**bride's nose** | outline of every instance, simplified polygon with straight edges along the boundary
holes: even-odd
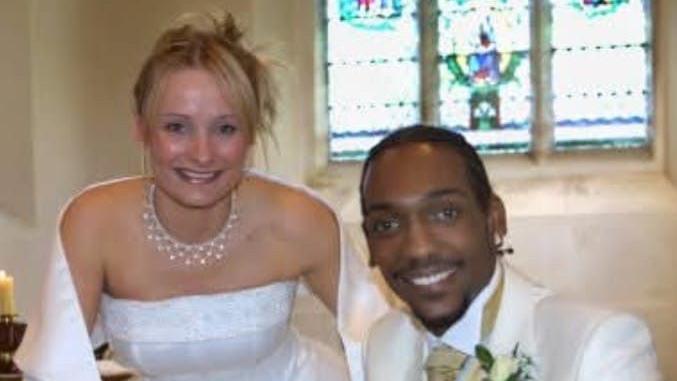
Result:
[[[208,134],[199,132],[192,137],[190,144],[190,149],[189,151],[191,159],[197,163],[202,164],[206,164],[210,163],[213,157],[210,138]]]

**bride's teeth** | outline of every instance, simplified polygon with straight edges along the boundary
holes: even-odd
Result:
[[[199,181],[207,181],[212,179],[216,177],[217,173],[218,172],[195,172],[188,170],[179,170],[182,175],[190,180]]]
[[[213,173],[203,174],[198,173],[194,173],[188,172],[187,174],[192,177],[199,178],[208,178],[213,176]]]
[[[414,285],[419,286],[428,286],[436,283],[441,281],[446,278],[454,272],[453,270],[448,270],[443,272],[438,273],[427,276],[412,278],[411,281]]]

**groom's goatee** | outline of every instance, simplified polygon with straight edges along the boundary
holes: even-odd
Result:
[[[438,336],[442,336],[446,331],[464,316],[470,305],[472,300],[469,296],[464,296],[461,308],[457,309],[454,313],[434,319],[422,319],[419,315],[419,318],[428,331]]]

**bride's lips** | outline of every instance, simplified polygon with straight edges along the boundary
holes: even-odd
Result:
[[[201,170],[197,171],[184,168],[176,168],[175,171],[179,178],[190,183],[195,184],[206,184],[211,182],[215,180],[222,172],[221,170],[213,171],[207,171]]]

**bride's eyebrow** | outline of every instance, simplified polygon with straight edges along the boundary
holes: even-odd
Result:
[[[234,113],[226,113],[228,114],[223,114],[219,116],[214,119],[215,122],[226,122],[233,123],[239,121]]]
[[[185,119],[189,118],[187,115],[179,113],[170,112],[168,113],[163,113],[159,114],[159,117],[164,118],[178,118]]]

